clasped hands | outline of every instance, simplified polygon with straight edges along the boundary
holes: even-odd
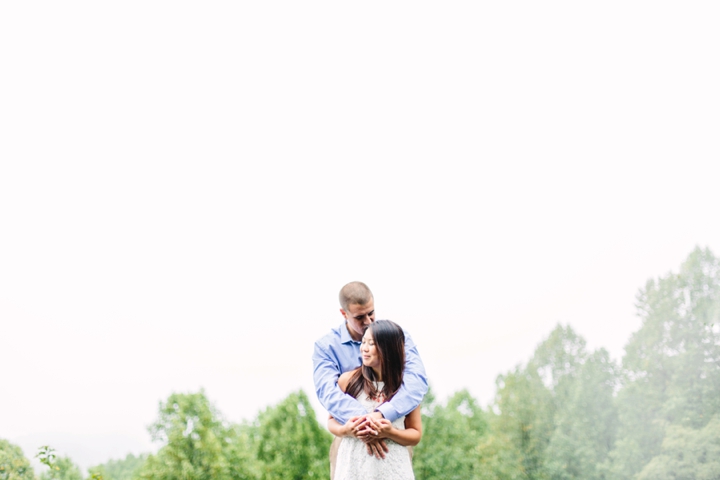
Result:
[[[386,454],[389,450],[384,439],[386,439],[392,428],[392,423],[386,419],[377,411],[367,415],[351,417],[344,426],[347,434],[361,440],[366,444],[369,455],[374,455],[379,459],[384,459]]]

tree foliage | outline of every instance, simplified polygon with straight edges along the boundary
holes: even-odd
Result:
[[[452,396],[444,407],[427,401],[423,407],[427,412],[423,414],[423,438],[432,441],[422,441],[414,450],[414,469],[418,479],[445,478],[449,480],[474,479],[480,467],[479,460],[475,452],[480,440],[487,430],[487,422],[483,411],[468,391],[464,390]]]
[[[129,454],[123,459],[111,460],[103,464],[88,468],[88,471],[91,476],[95,474],[96,478],[100,477],[104,480],[131,480],[139,471],[148,457],[147,453],[137,456]]]
[[[82,475],[78,466],[74,464],[72,460],[67,455],[56,459],[47,471],[41,473],[39,480],[82,480]]]
[[[495,405],[500,413],[492,423],[494,431],[501,432],[520,456],[522,469],[528,479],[546,479],[544,468],[544,454],[550,439],[554,410],[552,392],[545,386],[537,369],[516,367],[515,371],[498,377],[497,384],[498,388]]]
[[[417,480],[442,479],[493,480],[645,480],[720,479],[720,261],[707,249],[696,248],[676,272],[648,281],[637,295],[637,308],[643,324],[630,338],[621,364],[616,364],[602,348],[590,352],[584,339],[568,326],[558,325],[534,351],[527,363],[497,377],[495,401],[483,409],[467,390],[457,392],[444,403],[437,402],[431,389],[423,402],[423,439],[414,450],[413,462]],[[234,425],[224,421],[202,392],[191,394],[173,394],[159,407],[158,420],[149,428],[153,438],[164,444],[155,456],[131,457],[92,468],[90,473],[105,480],[149,479],[170,480],[303,480],[329,477],[328,452],[332,436],[319,425],[306,395],[301,390],[259,413],[254,421]],[[0,440],[0,480],[32,480],[32,470],[19,448]],[[79,480],[79,472],[68,458],[55,459],[54,451],[46,447],[38,458],[51,468],[40,479]]]
[[[640,329],[631,336],[623,360],[623,384],[617,399],[620,421],[618,440],[612,455],[612,471],[617,478],[630,479],[655,457],[661,454],[662,443],[668,424],[698,429],[704,427],[720,409],[720,263],[708,249],[695,248],[678,272],[650,280],[637,296],[637,307],[643,323]]]
[[[34,480],[34,473],[29,461],[24,455],[21,448],[3,439],[0,439],[0,480]]]
[[[280,479],[299,480],[329,478],[329,461],[328,454],[332,438],[330,434],[318,424],[314,411],[305,393],[301,391],[291,394],[276,406],[270,407],[259,415],[257,423],[257,457],[262,463],[262,480]]]
[[[158,420],[149,428],[152,438],[165,443],[156,455],[149,456],[140,469],[138,477],[142,479],[169,480],[178,479],[194,480],[233,479],[247,478],[244,466],[231,465],[235,451],[236,431],[222,420],[214,407],[210,404],[203,391],[193,394],[172,394],[165,403],[160,403]]]
[[[159,419],[149,428],[153,438],[166,443],[157,453],[147,458],[137,475],[140,479],[235,480],[285,479],[292,480],[323,478],[329,476],[328,452],[332,436],[320,426],[307,396],[302,392],[290,394],[285,400],[259,414],[255,422],[234,425],[224,421],[202,392],[192,394],[173,394],[159,409]]]
[[[720,478],[720,418],[716,417],[703,428],[698,430],[678,425],[669,426],[661,447],[661,454],[653,458],[643,469],[637,477],[637,480],[675,480],[682,479],[705,480],[714,480]]]
[[[562,404],[557,405],[554,418],[554,430],[550,440],[546,454],[546,469],[550,477],[556,479],[579,479],[598,480],[605,477],[604,465],[614,444],[617,425],[617,411],[614,404],[614,390],[616,386],[617,369],[603,348],[587,356],[581,364]]]
[[[36,457],[43,464],[49,468],[39,476],[40,480],[82,480],[82,476],[78,467],[77,467],[68,456],[58,457],[54,449],[48,446],[41,446]]]

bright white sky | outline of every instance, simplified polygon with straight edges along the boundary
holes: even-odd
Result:
[[[152,449],[146,427],[155,419],[158,403],[172,392],[204,389],[228,419],[240,422],[302,387],[312,398],[311,359],[312,342],[340,322],[336,293],[348,280],[365,280],[375,293],[378,318],[392,318],[412,332],[440,400],[465,387],[485,405],[494,397],[496,376],[525,361],[558,322],[569,323],[595,348],[606,347],[617,360],[639,322],[634,313],[634,296],[648,279],[677,269],[696,244],[720,253],[718,182],[720,175],[720,5],[716,2],[361,2],[127,2],[2,2],[0,15],[0,436],[22,445],[29,457],[48,442],[84,466]]]

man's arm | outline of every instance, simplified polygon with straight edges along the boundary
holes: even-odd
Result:
[[[403,415],[407,415],[418,407],[428,390],[428,384],[424,367],[416,346],[407,332],[405,332],[406,339],[405,340],[406,360],[402,386],[396,395],[389,401],[379,406],[378,409],[386,419],[392,422]]]
[[[358,416],[364,416],[367,412],[357,400],[350,396],[345,394],[337,385],[337,381],[341,373],[339,364],[328,351],[315,343],[313,358],[314,373],[313,374],[317,397],[321,404],[329,413],[334,418],[343,426],[351,417]]]

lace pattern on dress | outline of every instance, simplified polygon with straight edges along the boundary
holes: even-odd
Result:
[[[338,450],[334,480],[414,480],[414,474],[412,468],[410,453],[407,447],[398,444],[391,440],[385,440],[389,450],[385,459],[378,459],[368,454],[365,444],[360,440],[353,437],[343,437]],[[369,414],[383,401],[370,399],[363,391],[358,399]],[[393,426],[398,429],[404,429],[405,416],[393,421]],[[382,382],[378,382],[378,389],[382,389]]]

